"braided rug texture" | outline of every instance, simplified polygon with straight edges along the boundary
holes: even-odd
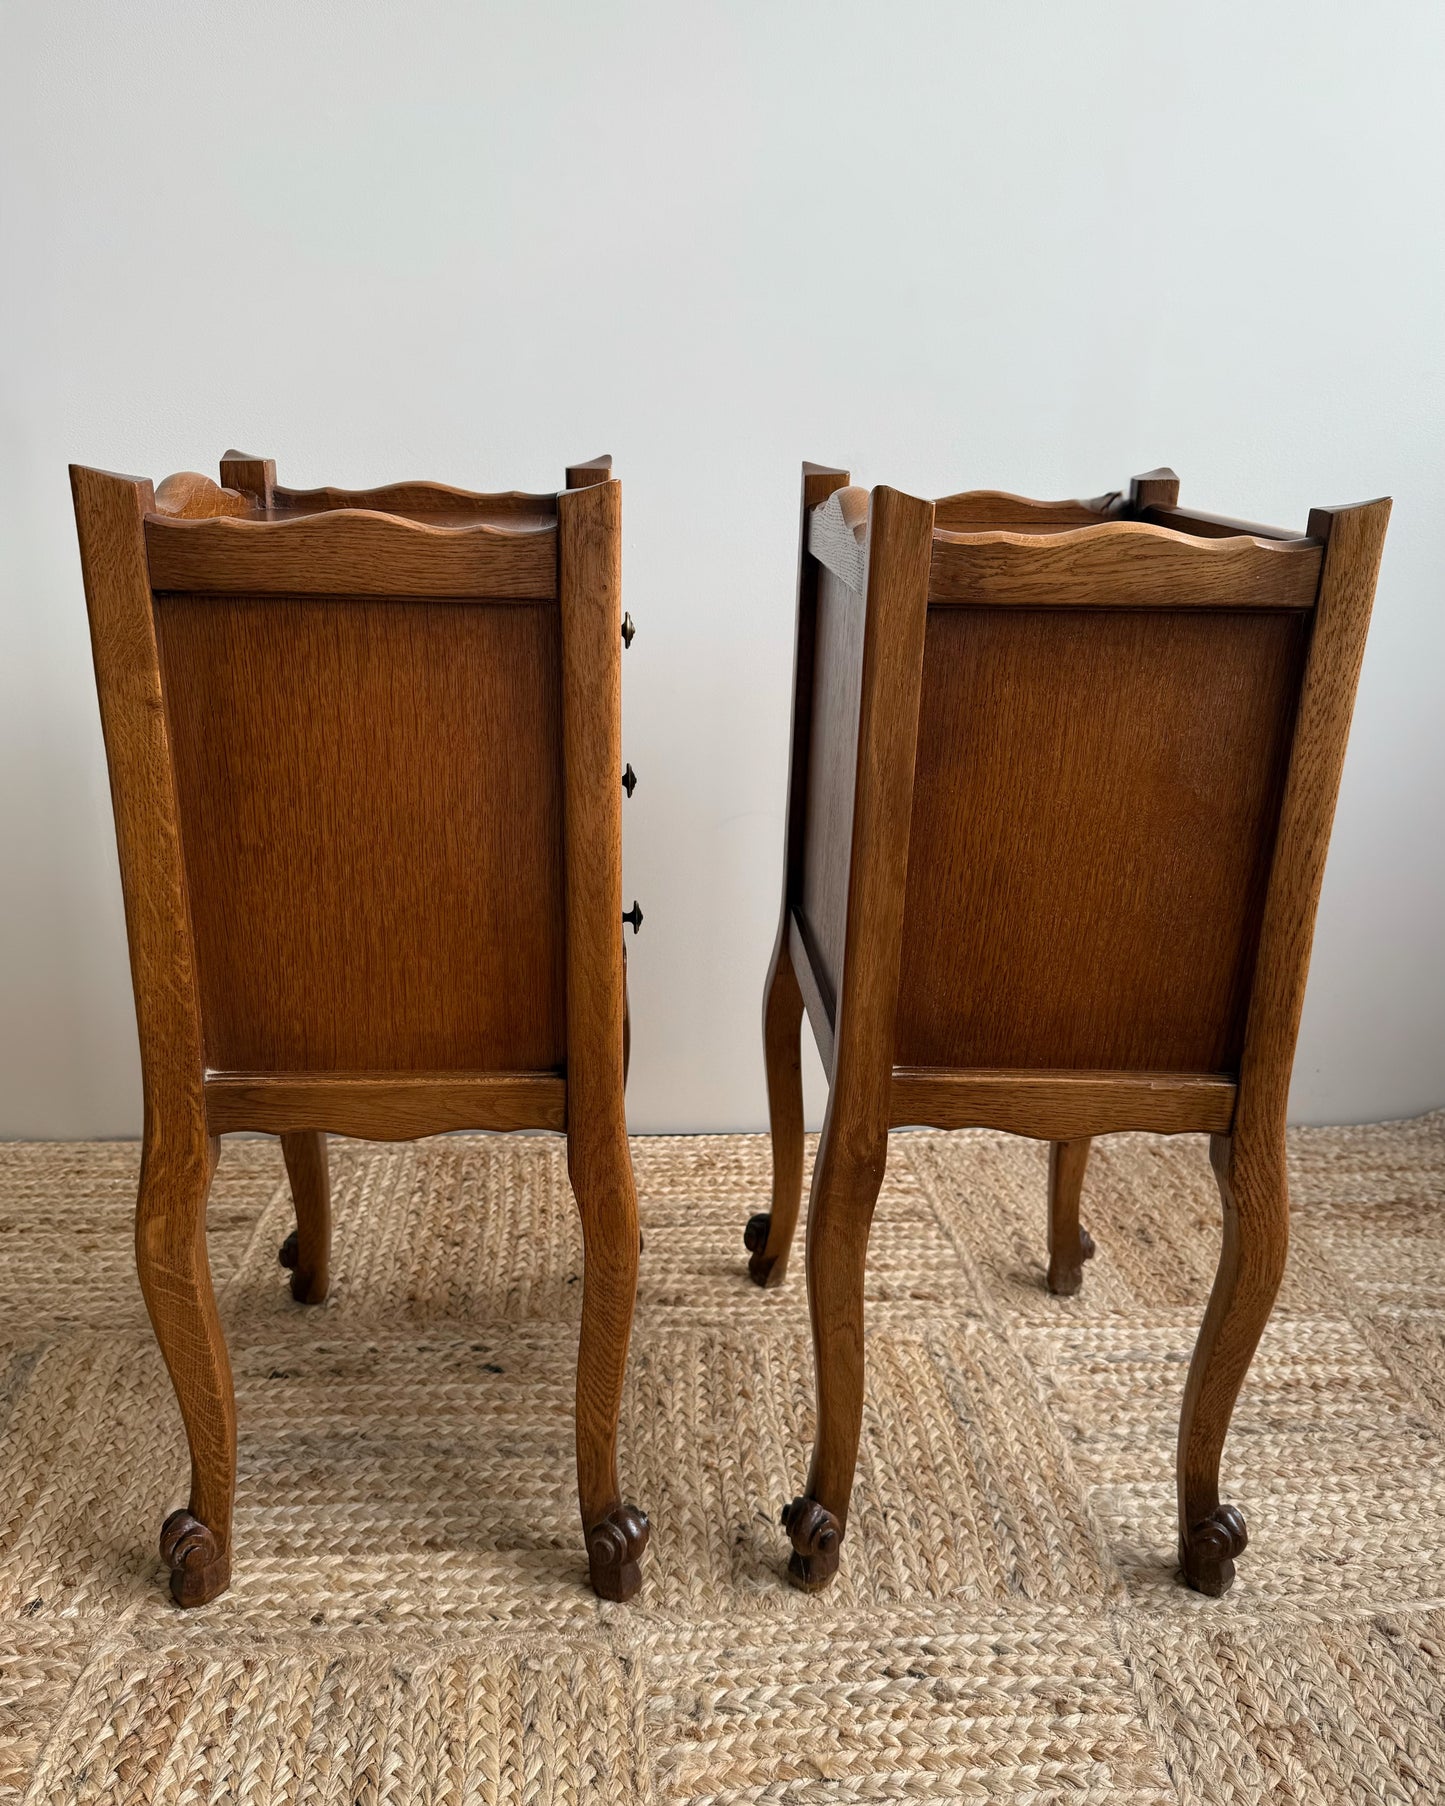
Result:
[[[235,1369],[241,1444],[234,1589],[199,1613],[172,1609],[155,1549],[161,1518],[187,1491],[183,1433],[133,1276],[129,1229],[139,1153],[133,1144],[0,1146],[0,1802],[460,1806],[497,1802],[800,1802],[1408,1802],[1445,1800],[1445,1112],[1408,1123],[1293,1133],[1291,1268],[1226,1447],[1226,1493],[1246,1509],[1252,1539],[1230,1596],[1207,1602],[1174,1583],[1173,1445],[1182,1381],[1218,1251],[1219,1209],[1202,1138],[1116,1137],[1096,1143],[1083,1212],[1100,1250],[1073,1300],[1044,1291],[1045,1155],[1040,1145],[986,1133],[895,1136],[868,1268],[869,1386],[854,1509],[837,1584],[817,1598],[787,1588],[778,1507],[801,1487],[812,1425],[812,1377],[801,1258],[778,1292],[748,1284],[740,1233],[769,1195],[770,1153],[763,1137],[643,1138],[633,1144],[646,1244],[622,1436],[626,1489],[654,1521],[643,1592],[630,1606],[600,1604],[588,1591],[573,1489],[571,1392],[582,1257],[561,1142],[553,1137],[457,1138],[390,1147],[333,1142],[334,1293],[318,1310],[293,1304],[275,1254],[292,1218],[277,1144],[228,1142],[210,1202],[211,1255]]]

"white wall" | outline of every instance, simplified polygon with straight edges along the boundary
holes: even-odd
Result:
[[[626,883],[648,916],[632,958],[635,1035],[630,1118],[637,1129],[754,1127],[764,1115],[757,1015],[778,895],[790,669],[797,464],[806,455],[927,495],[987,484],[1045,496],[1095,493],[1170,461],[1195,505],[1298,524],[1309,506],[1394,493],[1396,505],[1324,894],[1294,1094],[1295,1115],[1314,1122],[1407,1114],[1445,1101],[1442,497],[1445,492],[1445,8],[1405,3],[863,4],[136,4],[50,0],[5,9],[0,46],[0,178],[4,196],[0,433],[0,1134],[83,1137],[135,1131],[140,1097],[118,881],[65,466],[72,459],[154,476],[213,464],[228,444],[279,458],[283,481],[357,483],[424,474],[476,487],[556,487],[565,461],[611,449],[624,482],[627,599],[640,631],[626,664],[625,748],[642,781],[626,816]]]

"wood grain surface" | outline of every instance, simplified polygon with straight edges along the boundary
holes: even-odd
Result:
[[[463,1130],[566,1129],[566,1078],[558,1073],[446,1072],[271,1074],[209,1073],[204,1087],[211,1132],[261,1131],[280,1134],[307,1128],[389,1142]]]
[[[216,518],[188,520],[151,516],[144,525],[151,586],[156,590],[235,595],[327,595],[485,598],[493,601],[550,599],[556,596],[556,535],[552,522],[524,517],[513,523],[439,524],[382,513],[346,513],[338,511],[271,520]]]
[[[946,1128],[988,1127],[1045,1140],[1085,1137],[1121,1130],[1143,1130],[1157,1133],[1228,1132],[1233,1119],[1237,1086],[1231,1079],[1212,1074],[1088,1071],[949,1070],[895,1067],[892,1076],[891,1125],[923,1125]]]
[[[929,592],[931,602],[1023,608],[1278,609],[1305,610],[1312,604],[1319,577],[1321,550],[1310,540],[1195,537],[1141,521],[1116,520],[1047,535],[1021,531],[935,534]]]
[[[208,1066],[215,1071],[524,1071],[559,1069],[565,1056],[560,650],[556,604],[488,607],[393,599],[234,598],[160,596],[156,610],[197,955]]]
[[[930,608],[908,860],[908,898],[894,1060],[904,1066],[1237,1072],[1254,955],[1309,623],[1297,612],[950,609]]]

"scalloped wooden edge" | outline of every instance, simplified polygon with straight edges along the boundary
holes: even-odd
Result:
[[[990,516],[985,509],[1024,512],[1042,526],[1052,520],[1060,524],[1075,522],[1081,526],[1109,518],[1105,509],[1123,501],[1123,491],[1115,492],[1092,501],[1069,498],[1056,501],[1040,500],[997,489],[980,489],[954,493],[937,499],[934,503],[936,530],[947,526],[946,516],[950,514],[964,515],[976,504],[979,521],[1000,520],[997,511]],[[947,530],[968,530],[965,524]]]
[[[442,525],[372,510],[333,510],[281,519],[231,518],[179,520],[148,512],[143,523],[151,587],[161,592],[429,596],[524,601],[556,599],[557,591],[557,521],[552,517],[507,525],[484,521]]]
[[[1228,556],[1243,544],[1271,554],[1295,555],[1303,551],[1320,550],[1320,542],[1306,537],[1289,539],[1267,538],[1245,532],[1204,536],[1146,521],[1115,517],[1105,517],[1046,537],[1004,527],[987,528],[974,531],[934,527],[934,543],[973,545],[1007,544],[1035,548],[1057,548],[1105,539],[1141,536],[1165,541],[1209,557]]]
[[[513,491],[489,493],[473,492],[429,480],[406,480],[362,490],[325,486],[304,490],[275,486],[272,506],[277,513],[322,514],[337,512],[366,512],[405,516],[410,509],[422,513],[489,509],[504,514],[556,516],[556,494]]]
[[[1246,535],[1206,538],[1141,521],[1113,520],[1045,536],[1001,530],[974,534],[935,531],[928,594],[930,603],[1028,607],[1225,608],[1309,610],[1315,604],[1324,550],[1317,540],[1277,541]]]
[[[434,539],[478,538],[508,541],[556,533],[555,516],[521,515],[513,525],[500,520],[484,520],[436,523],[381,508],[358,506],[265,516],[254,513],[179,516],[158,510],[146,513],[147,523],[164,526],[168,531],[300,537],[310,532],[338,530],[333,524],[340,516],[382,521],[419,536]]]

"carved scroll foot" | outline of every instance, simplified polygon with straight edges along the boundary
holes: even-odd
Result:
[[[817,1501],[806,1497],[799,1497],[782,1509],[781,1520],[791,1539],[794,1551],[788,1565],[789,1582],[803,1591],[821,1591],[833,1580],[839,1565],[842,1530],[837,1518]]]
[[[171,1513],[164,1522],[160,1538],[160,1554],[170,1568],[170,1589],[175,1602],[183,1608],[205,1605],[226,1590],[230,1583],[230,1556],[219,1551],[213,1532],[183,1507]]]
[[[634,1505],[622,1505],[586,1532],[590,1579],[594,1592],[601,1598],[621,1602],[635,1596],[641,1585],[641,1558],[649,1541],[650,1527],[646,1514]]]
[[[749,1274],[755,1283],[767,1287],[776,1260],[766,1256],[765,1252],[771,1229],[771,1213],[760,1213],[749,1219],[744,1232],[744,1244],[750,1255]]]
[[[292,1230],[285,1239],[278,1250],[278,1262],[284,1268],[292,1272],[290,1286],[293,1298],[299,1303],[308,1304],[323,1302],[313,1295],[313,1283],[311,1278],[300,1271],[299,1238],[297,1230]]]
[[[1180,1563],[1184,1578],[1190,1587],[1210,1597],[1220,1597],[1232,1586],[1235,1576],[1234,1558],[1242,1553],[1248,1542],[1247,1527],[1242,1513],[1233,1504],[1219,1505],[1210,1516],[1193,1525],[1180,1543]]]
[[[1082,1264],[1095,1256],[1095,1243],[1087,1230],[1081,1227],[1078,1234],[1077,1253],[1073,1260],[1066,1260],[1061,1252],[1055,1251],[1050,1257],[1047,1279],[1048,1290],[1054,1295],[1069,1296],[1076,1294],[1082,1284]]]

